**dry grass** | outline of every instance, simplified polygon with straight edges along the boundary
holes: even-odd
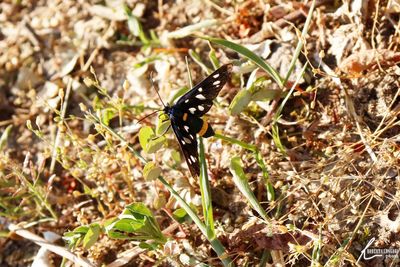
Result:
[[[373,248],[400,249],[399,176],[400,157],[399,44],[399,8],[396,1],[354,1],[349,4],[339,4],[334,1],[316,1],[314,12],[309,13],[311,2],[263,1],[125,1],[125,6],[119,1],[9,1],[0,2],[0,266],[46,265],[42,261],[69,266],[74,262],[83,266],[191,266],[196,264],[250,266],[399,266],[399,257],[365,259],[361,253],[371,240]],[[152,143],[148,136],[161,133],[165,127],[157,116],[138,121],[161,106],[149,79],[151,71],[165,103],[177,98],[189,87],[188,68],[194,81],[201,81],[217,64],[234,63],[232,76],[207,116],[217,135],[204,141],[205,156],[200,158],[208,170],[208,179],[195,179],[191,177],[172,131]],[[64,237],[56,241],[47,235],[48,244],[41,239],[46,231]],[[240,45],[236,50],[226,40]],[[304,23],[307,17],[311,19],[309,26]]]

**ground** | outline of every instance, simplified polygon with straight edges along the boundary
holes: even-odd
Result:
[[[214,266],[357,266],[398,266],[400,249],[399,178],[400,154],[399,26],[400,6],[399,1],[212,1],[179,0],[137,1],[133,0],[85,1],[5,0],[0,6],[0,266],[52,265],[113,266],[193,266],[203,264]],[[211,138],[198,138],[200,168],[204,169],[200,177],[192,176],[174,133],[166,130],[170,122],[161,114],[145,117],[163,107],[157,89],[163,102],[172,104],[195,84],[224,64],[232,64],[228,79],[205,118],[217,134]],[[380,253],[368,254],[368,248],[392,249],[397,256],[367,258]],[[50,247],[36,240],[44,236],[49,240],[49,232],[56,235],[56,246]]]

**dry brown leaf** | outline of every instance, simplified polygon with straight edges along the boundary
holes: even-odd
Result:
[[[400,62],[400,53],[395,51],[387,50],[378,50],[370,49],[368,50],[364,50],[353,54],[343,60],[339,67],[343,72],[350,74],[360,74],[365,70],[378,67],[376,65],[390,66]]]

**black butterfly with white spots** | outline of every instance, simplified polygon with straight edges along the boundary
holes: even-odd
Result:
[[[211,126],[204,120],[200,117],[209,111],[213,104],[213,101],[217,96],[229,78],[231,73],[232,65],[228,64],[222,66],[211,74],[185,94],[172,106],[166,105],[163,111],[169,118],[173,129],[185,158],[192,176],[196,177],[200,175],[200,168],[198,156],[198,149],[196,135],[198,135],[206,138],[214,135],[215,134]]]

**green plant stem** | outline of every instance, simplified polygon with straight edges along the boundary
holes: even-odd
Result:
[[[274,117],[272,124],[272,136],[275,144],[278,149],[285,155],[286,155],[285,149],[280,139],[279,134],[279,129],[277,125],[277,121],[279,118],[284,106],[289,98],[292,94],[296,86],[299,82],[306,68],[307,64],[305,64],[295,83],[293,85],[278,109]],[[300,54],[304,44],[304,40],[308,31],[311,21],[312,15],[315,5],[315,0],[313,0],[307,18],[297,45],[295,51],[294,55],[289,66],[289,69],[283,82],[283,85],[287,85],[286,84],[295,67],[295,64]]]
[[[102,122],[100,118],[95,115],[91,113],[88,113],[91,119],[92,119],[103,127],[116,138],[122,142],[123,144],[127,144],[127,143],[125,139],[111,128],[107,125]],[[132,146],[128,145],[127,146],[127,148],[144,164],[148,162],[140,155],[140,153],[135,150]]]
[[[150,110],[157,111],[155,110],[160,110],[159,108],[151,107],[144,106],[138,105],[126,105],[125,103],[125,108],[132,109],[137,109]]]
[[[314,10],[315,6],[315,0],[313,0],[309,10],[307,18],[303,28],[302,33],[299,39],[299,41],[296,47],[295,52],[291,61],[289,69],[283,82],[283,85],[287,85],[286,84],[289,78],[295,67],[295,64],[300,54],[304,44],[304,40],[306,36],[311,22],[312,14]]]
[[[52,173],[54,172],[55,164],[57,160],[58,154],[58,148],[61,138],[62,133],[59,126],[58,128],[57,126],[57,131],[54,140],[52,155],[52,159],[50,165],[49,172]],[[65,94],[64,99],[61,99],[61,107],[60,120],[60,124],[57,125],[59,125],[64,122],[65,117],[67,109],[69,97],[71,92],[72,84],[72,78],[69,78],[67,88]]]
[[[286,156],[286,152],[284,147],[280,139],[279,134],[279,128],[277,122],[279,119],[282,111],[285,105],[289,98],[292,94],[304,73],[307,66],[307,64],[305,64],[302,69],[300,73],[299,73],[295,82],[292,86],[289,92],[283,100],[276,113],[272,122],[272,136],[275,144],[281,152]]]
[[[267,197],[268,201],[274,201],[275,199],[275,192],[272,184],[269,179],[269,176],[265,163],[259,150],[258,149],[255,153],[255,157],[256,161],[261,169],[262,169],[262,172],[264,180],[265,186],[267,193]]]
[[[25,176],[22,171],[20,171],[17,167],[14,171],[15,173],[19,178],[22,182],[22,183],[26,185],[30,192],[35,196],[34,200],[37,205],[40,206],[45,207],[50,213],[52,217],[57,221],[58,217],[51,207],[50,203],[48,202],[46,198],[40,191],[40,189],[38,190],[35,185],[30,182]]]
[[[193,88],[193,84],[191,72],[189,66],[188,59],[186,56],[185,58],[187,71],[188,75],[188,79],[190,87],[191,88]]]
[[[256,146],[248,144],[244,142],[234,138],[225,136],[217,133],[215,133],[214,137],[228,142],[234,144],[236,144],[244,148],[253,152],[255,152],[259,149]]]
[[[262,267],[268,266],[267,265],[269,259],[270,261],[271,256],[269,251],[266,248],[264,251],[263,249],[263,253],[260,261],[260,264],[257,266]]]

